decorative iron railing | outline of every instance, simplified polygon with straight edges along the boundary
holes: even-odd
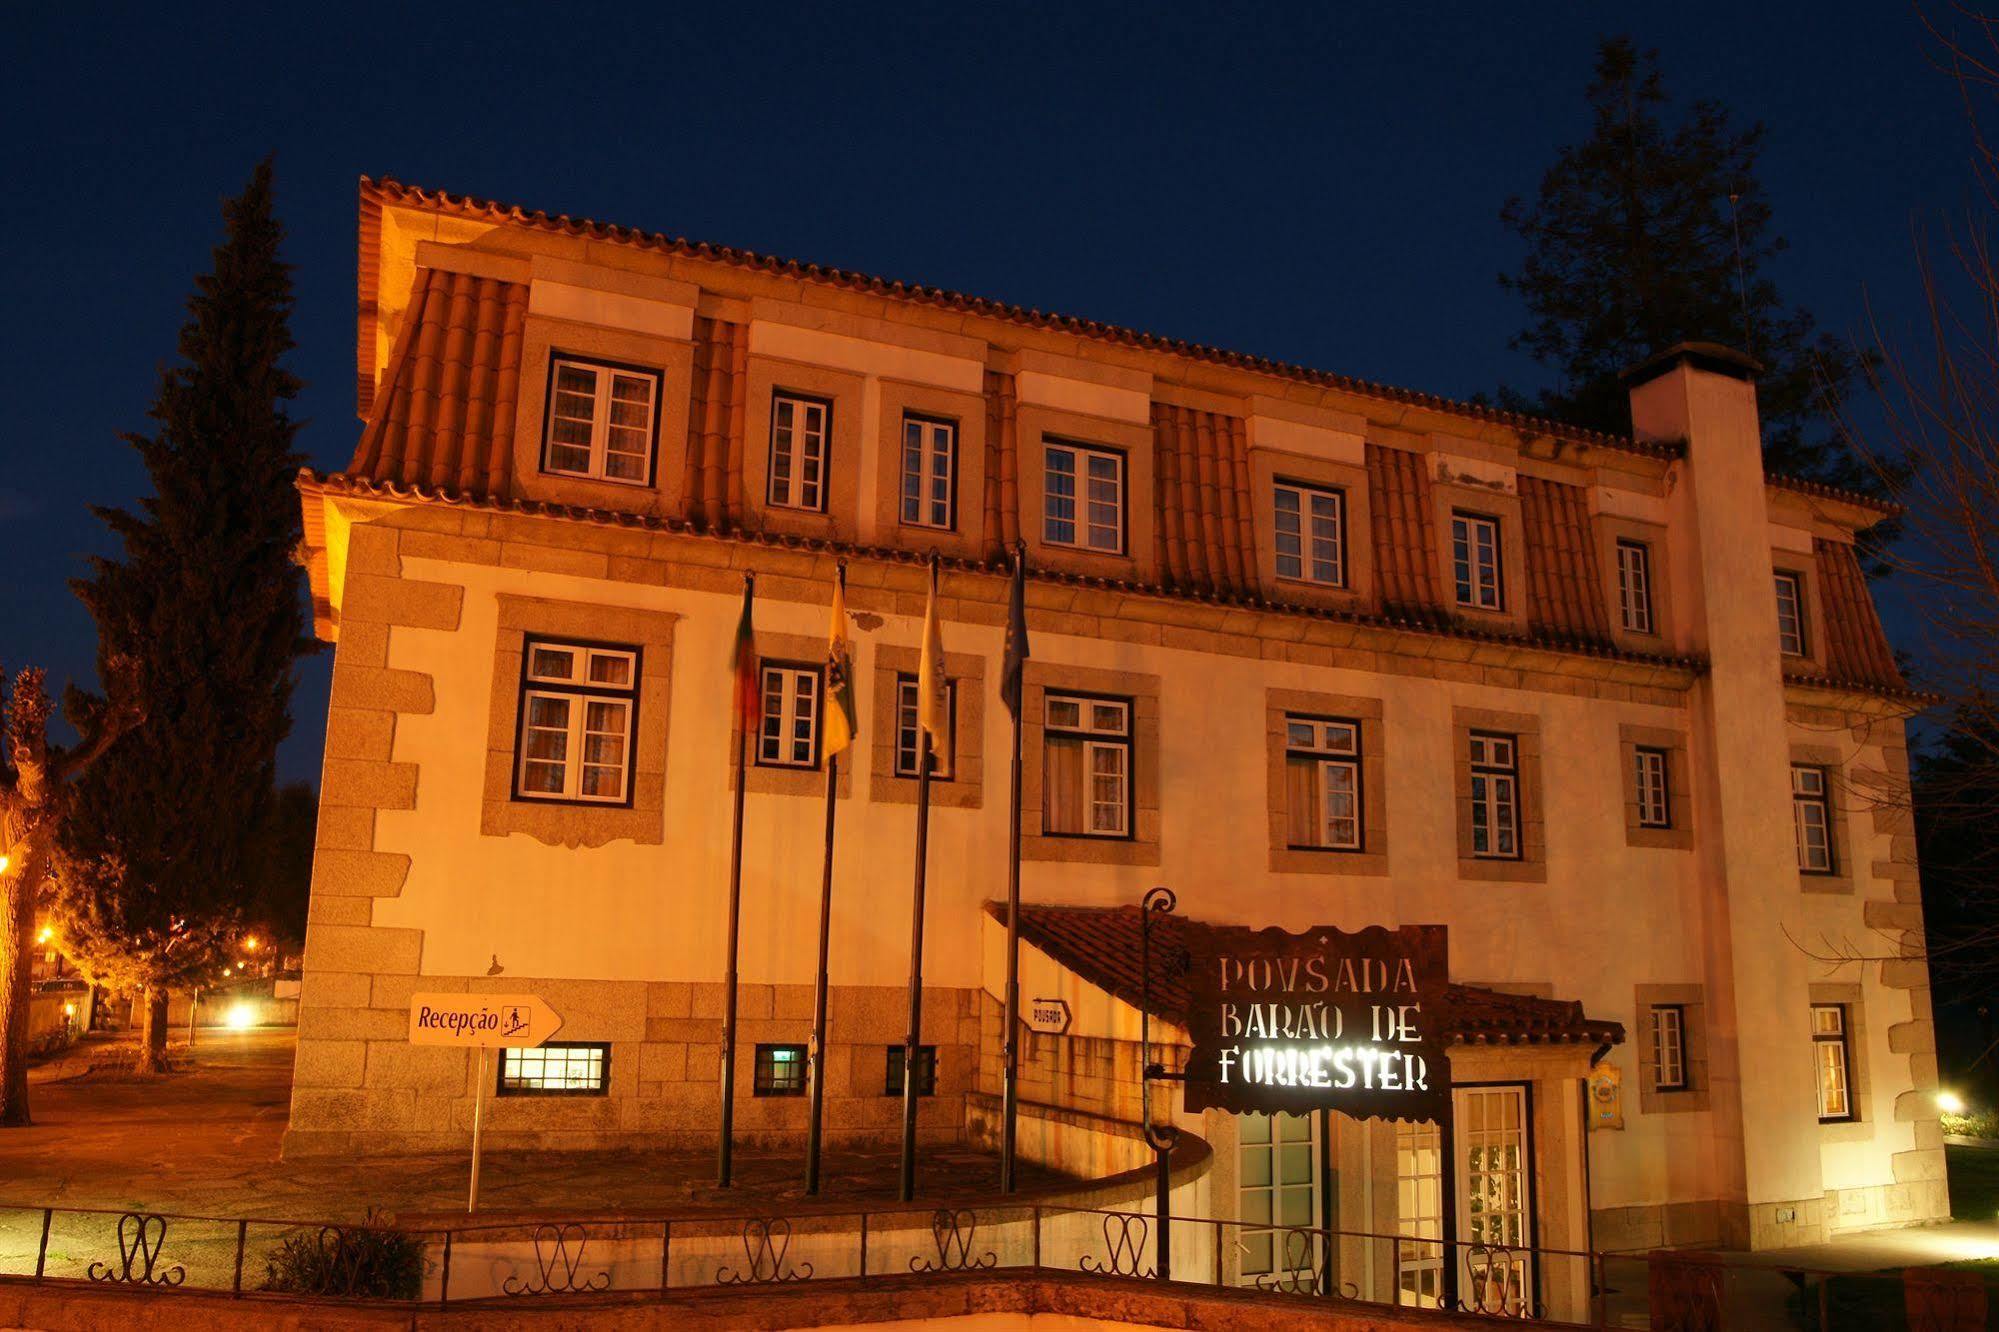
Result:
[[[159,1292],[208,1291],[254,1300],[284,1294],[371,1294],[452,1306],[803,1283],[898,1274],[950,1279],[999,1270],[1061,1272],[1128,1281],[1156,1281],[1165,1256],[1180,1285],[1238,1287],[1256,1297],[1414,1305],[1556,1326],[1648,1326],[1682,1332],[1737,1326],[1783,1326],[1826,1332],[1899,1325],[1935,1332],[1983,1327],[1992,1293],[1977,1273],[1926,1271],[1856,1274],[1771,1266],[1747,1256],[1675,1253],[1614,1255],[1227,1219],[1176,1217],[1167,1256],[1150,1213],[1038,1203],[658,1218],[620,1217],[471,1222],[427,1229],[176,1215],[159,1212],[0,1207],[0,1281],[105,1283]],[[412,1258],[401,1292],[379,1290],[381,1253],[396,1249]]]

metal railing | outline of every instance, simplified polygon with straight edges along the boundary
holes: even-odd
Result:
[[[1155,1217],[1146,1213],[1039,1203],[645,1218],[624,1217],[480,1221],[432,1228],[53,1207],[0,1207],[0,1281],[97,1283],[164,1292],[203,1291],[245,1299],[354,1294],[384,1246],[407,1257],[399,1292],[371,1287],[372,1296],[442,1306],[785,1285],[849,1278],[1013,1271],[1070,1272],[1136,1281],[1157,1279],[1162,1255]],[[1425,1307],[1558,1326],[1840,1330],[1902,1327],[1934,1332],[1984,1326],[1987,1288],[1975,1274],[1859,1274],[1776,1267],[1715,1255],[1619,1255],[1211,1218],[1173,1217],[1167,1258],[1178,1283],[1250,1290],[1300,1299]],[[310,1283],[272,1286],[282,1270],[310,1269]]]

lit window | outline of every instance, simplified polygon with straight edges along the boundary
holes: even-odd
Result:
[[[1807,651],[1805,627],[1803,582],[1799,574],[1779,571],[1775,576],[1775,589],[1778,615],[1780,651],[1784,656],[1803,657]]]
[[[936,1051],[934,1045],[920,1045],[917,1050],[915,1090],[918,1097],[935,1095],[936,1063]],[[904,1091],[904,1068],[907,1049],[903,1044],[887,1046],[887,1067],[884,1094],[900,1096]]]
[[[807,1069],[807,1054],[805,1045],[791,1044],[760,1044],[755,1047],[753,1094],[759,1097],[803,1096],[806,1087]]]
[[[1686,1013],[1683,1005],[1654,1005],[1650,1008],[1653,1074],[1653,1089],[1659,1091],[1676,1091],[1688,1089],[1686,1057]]]
[[[765,663],[761,669],[762,712],[756,759],[759,766],[805,768],[817,767],[821,680],[819,668]]]
[[[1290,845],[1295,849],[1362,850],[1359,723],[1347,720],[1286,716],[1287,813]]]
[[[610,1047],[604,1043],[550,1042],[535,1048],[503,1048],[499,1064],[497,1096],[601,1096],[607,1094]]]
[[[1519,859],[1519,803],[1517,743],[1513,736],[1473,732],[1469,740],[1472,798],[1471,818],[1473,855],[1478,858]]]
[[[1793,765],[1791,774],[1797,862],[1801,872],[1830,875],[1835,868],[1831,839],[1831,824],[1827,774],[1824,768],[1807,765]]]
[[[1044,542],[1114,554],[1123,552],[1124,458],[1120,453],[1077,445],[1051,443],[1046,446],[1044,489]]]
[[[824,488],[830,424],[831,404],[822,400],[781,393],[773,395],[768,488],[768,504],[773,507],[818,512],[824,510]]]
[[[1465,513],[1452,513],[1452,550],[1455,597],[1457,605],[1472,609],[1497,611],[1503,609],[1502,600],[1499,523],[1495,518]]]
[[[1667,774],[1668,756],[1664,749],[1637,746],[1634,750],[1635,762],[1635,792],[1638,826],[1648,828],[1667,828],[1671,826],[1671,809]]]
[[[1130,829],[1131,705],[1129,701],[1049,693],[1045,698],[1044,833],[1125,838]]]
[[[1646,634],[1654,633],[1649,546],[1637,541],[1621,539],[1616,542],[1619,609],[1622,627],[1628,632]]]
[[[1243,1225],[1229,1238],[1237,1247],[1242,1282],[1261,1286],[1274,1280],[1286,1281],[1285,1289],[1315,1289],[1326,1239],[1311,1230],[1321,1221],[1319,1190],[1321,1176],[1315,1118],[1309,1114],[1249,1112],[1236,1116],[1238,1144],[1238,1219]]]
[[[1344,554],[1344,497],[1340,491],[1314,488],[1288,483],[1277,483],[1274,493],[1276,569],[1279,576],[1338,588],[1345,585]]]
[[[600,646],[527,639],[524,645],[520,714],[520,738],[515,797],[521,799],[620,803],[627,801],[639,657],[637,648]]]
[[[1850,1077],[1851,1062],[1846,1004],[1829,1004],[1812,1006],[1812,1018],[1819,1118],[1823,1122],[1851,1121],[1855,1118]]]
[[[556,357],[552,367],[543,460],[547,472],[643,485],[649,482],[660,379],[659,373]]]
[[[918,678],[913,674],[901,673],[896,678],[896,740],[894,771],[896,777],[916,778],[919,774],[920,738],[918,732]],[[948,681],[946,687],[946,744],[941,752],[934,748],[930,754],[932,780],[950,781],[954,772],[954,745],[949,738],[955,737],[956,715],[956,681]]]
[[[901,482],[901,523],[950,531],[954,526],[954,494],[957,427],[955,422],[909,415],[904,418]]]

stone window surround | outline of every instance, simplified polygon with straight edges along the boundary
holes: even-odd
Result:
[[[1620,723],[1618,750],[1626,845],[1637,847],[1692,850],[1694,842],[1694,811],[1689,768],[1689,742],[1685,731]],[[1636,792],[1636,750],[1642,747],[1665,751],[1670,827],[1641,826]]]
[[[1020,531],[1033,566],[1069,573],[1150,581],[1156,578],[1156,528],[1153,430],[1151,424],[1118,420],[1021,402],[1016,408],[1017,459]],[[1051,442],[1097,446],[1125,454],[1124,534],[1125,554],[1117,555],[1048,543],[1043,540],[1046,445]]]
[[[523,498],[571,506],[676,515],[682,511],[685,446],[695,351],[692,343],[528,313],[523,328],[518,406],[513,447],[513,476]],[[657,371],[661,375],[660,397],[655,417],[656,442],[650,486],[543,472],[542,463],[553,357],[561,355]]]
[[[1540,738],[1541,721],[1539,716],[1458,706],[1453,708],[1450,763],[1454,779],[1459,879],[1493,882],[1547,882],[1547,874]],[[1508,734],[1515,738],[1520,815],[1520,856],[1516,859],[1477,857],[1472,852],[1472,778],[1469,759],[1470,737],[1476,731]]]
[[[1801,590],[1805,654],[1801,656],[1783,655],[1774,638],[1772,646],[1779,651],[1782,669],[1790,673],[1817,675],[1826,673],[1826,624],[1818,581],[1816,560],[1813,554],[1783,549],[1773,550],[1773,574],[1786,574],[1797,578]],[[1773,637],[1777,632],[1774,581],[1770,590]]]
[[[1866,1100],[1869,1088],[1866,1031],[1862,984],[1854,982],[1810,982],[1807,1001],[1813,1006],[1839,1004],[1845,1006],[1848,1096],[1852,1114],[1852,1119],[1819,1122],[1820,1142],[1870,1141],[1875,1130]],[[1813,1079],[1817,1077],[1816,1049],[1811,1067]]]
[[[982,394],[884,377],[873,382],[878,395],[875,523],[879,541],[900,547],[976,559],[983,557],[987,540],[985,494],[988,454],[986,401]],[[948,420],[956,425],[956,455],[954,459],[953,527],[950,531],[919,525],[903,525],[901,518],[902,432],[906,416]]]
[[[747,793],[824,798],[826,785],[823,734],[826,699],[823,687],[821,693],[819,764],[809,768],[757,765],[753,749],[743,750]],[[782,664],[822,668],[827,658],[827,642],[824,637],[759,631],[754,635],[760,670],[764,664]],[[842,755],[837,774],[837,794],[840,799],[851,798],[855,748],[851,748]],[[745,743],[739,716],[731,724],[731,743],[740,748]],[[735,766],[732,753],[727,789],[735,788]]]
[[[1522,633],[1527,632],[1527,577],[1524,555],[1524,519],[1518,490],[1460,484],[1458,480],[1432,479],[1433,529],[1436,534],[1435,567],[1440,598],[1447,611],[1469,625]],[[1501,609],[1494,611],[1459,605],[1456,600],[1451,519],[1457,512],[1497,520],[1500,546]]]
[[[1389,873],[1385,787],[1385,744],[1382,701],[1378,698],[1336,695],[1269,687],[1266,691],[1266,731],[1269,855],[1271,872],[1347,876],[1381,876]],[[1359,723],[1362,850],[1297,849],[1289,845],[1286,717],[1292,714],[1351,719]]]
[[[1600,512],[1593,517],[1599,569],[1604,580],[1603,593],[1613,643],[1628,650],[1653,653],[1668,651],[1675,638],[1670,588],[1668,530],[1664,525]],[[1648,582],[1653,629],[1646,634],[1624,629],[1620,608],[1617,545],[1620,540],[1642,544],[1648,549]]]
[[[860,374],[753,353],[747,361],[743,456],[743,498],[746,525],[761,531],[860,542],[859,483],[866,380]],[[816,512],[771,506],[768,497],[774,396],[787,393],[823,400],[831,404],[822,508]],[[823,649],[805,660],[823,658]]]
[[[1143,866],[1160,866],[1160,678],[1154,675],[1028,660],[1023,680],[1021,856],[1024,861],[1065,862]],[[1050,690],[1059,693],[1069,690],[1131,699],[1132,707],[1132,744],[1131,775],[1134,818],[1130,838],[1043,834],[1045,697]]]
[[[1826,777],[1826,804],[1828,812],[1828,842],[1834,867],[1830,873],[1813,872],[1798,868],[1800,890],[1810,893],[1852,894],[1855,890],[1853,841],[1848,813],[1849,791],[1840,750],[1834,746],[1793,744],[1790,750],[1790,766],[1816,766],[1824,770]],[[1786,768],[1787,796],[1790,773]]]
[[[1260,582],[1272,599],[1288,603],[1348,610],[1370,610],[1376,605],[1371,500],[1365,466],[1260,447],[1249,450],[1253,528]],[[1339,588],[1277,576],[1273,503],[1274,487],[1281,480],[1343,492],[1342,544],[1345,586]]]
[[[955,769],[951,779],[931,781],[930,797],[933,808],[979,809],[983,802],[983,762],[985,658],[977,655],[945,652],[946,678],[956,686],[952,721]],[[895,771],[896,683],[899,674],[917,675],[920,665],[920,649],[878,643],[873,649],[872,719],[870,727],[873,764],[870,779],[870,800],[883,803],[915,804],[919,782],[914,777],[898,776]]]
[[[1706,1036],[1707,1018],[1704,986],[1697,984],[1649,984],[1638,984],[1634,990],[1636,1020],[1632,1034],[1638,1060],[1639,1111],[1646,1114],[1707,1111],[1711,1108],[1708,1053]],[[1651,1012],[1655,1006],[1676,1006],[1683,1010],[1682,1038],[1686,1085],[1679,1089],[1661,1091],[1654,1088],[1655,1062],[1652,1049]]]
[[[672,650],[676,614],[601,604],[566,602],[500,592],[480,833],[484,836],[528,835],[549,845],[597,847],[622,838],[650,846],[664,841],[664,784]],[[626,644],[640,648],[636,727],[631,758],[632,799],[629,806],[514,799],[513,791],[525,641],[529,636]]]

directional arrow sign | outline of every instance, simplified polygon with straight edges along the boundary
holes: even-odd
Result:
[[[1071,1011],[1066,1001],[1059,998],[1034,998],[1028,1005],[1026,1020],[1030,1030],[1040,1034],[1063,1035],[1068,1031],[1071,1020]]]
[[[559,1030],[564,1020],[537,995],[521,994],[416,993],[411,998],[409,1039],[411,1044],[483,1048],[519,1048],[540,1046]]]

